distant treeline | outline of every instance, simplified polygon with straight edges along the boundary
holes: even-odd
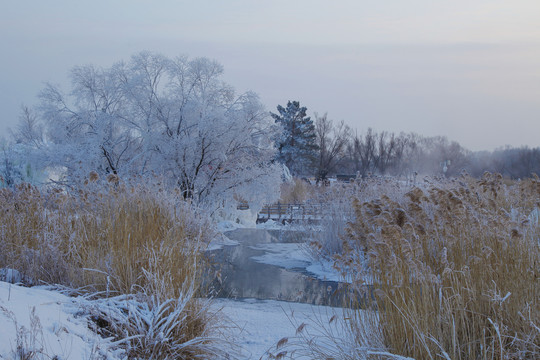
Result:
[[[506,177],[515,179],[529,177],[534,173],[540,175],[540,148],[522,147],[518,148],[508,147],[498,149],[494,151],[482,151],[474,152],[466,149],[457,142],[449,140],[445,137],[426,137],[413,133],[406,133],[397,134],[390,132],[377,132],[369,129],[363,134],[354,134],[347,140],[343,150],[333,169],[324,169],[319,160],[313,172],[318,177],[326,171],[328,175],[347,174],[363,176],[375,175],[410,176],[415,174],[430,175],[457,176],[464,171],[473,176],[478,177],[487,171],[501,174]]]
[[[286,124],[284,132],[287,136],[277,143],[282,161],[295,176],[313,176],[322,181],[330,176],[343,175],[365,177],[371,175],[405,176],[424,175],[456,176],[464,171],[473,176],[481,176],[485,171],[498,173],[513,179],[529,177],[534,173],[540,174],[540,148],[523,147],[519,148],[506,147],[491,151],[473,152],[462,147],[458,142],[449,140],[444,136],[428,137],[413,133],[376,132],[370,128],[362,134],[352,129],[342,121],[337,123],[330,120],[326,114],[321,116],[316,113],[314,120],[306,116],[306,108],[299,106],[298,102],[290,102],[286,108],[279,106],[280,115],[273,115],[276,120]]]

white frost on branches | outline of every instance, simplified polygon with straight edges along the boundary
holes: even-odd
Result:
[[[113,173],[124,179],[160,177],[170,186],[178,188],[186,199],[191,199],[197,203],[222,207],[234,204],[240,199],[255,207],[274,201],[278,194],[283,168],[274,162],[275,150],[273,142],[280,130],[269,117],[255,93],[250,92],[237,96],[233,88],[220,79],[224,69],[219,63],[205,58],[190,59],[183,57],[172,59],[148,51],[133,55],[129,62],[120,62],[104,69],[88,65],[73,68],[71,75],[72,85],[70,94],[65,94],[56,86],[47,84],[40,95],[41,104],[36,109],[38,120],[45,130],[44,139],[35,139],[32,133],[20,127],[16,135],[20,142],[39,150],[35,155],[44,156],[43,167],[62,169],[62,180],[69,184],[78,183],[93,170],[103,177]]]

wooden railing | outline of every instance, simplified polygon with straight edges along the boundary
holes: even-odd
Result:
[[[240,203],[237,205],[237,209],[240,210],[248,210],[249,208],[249,204],[247,203]]]
[[[257,216],[257,222],[263,222],[270,220],[285,222],[298,221],[320,220],[322,216],[322,204],[284,204],[278,203],[272,205],[264,206]]]

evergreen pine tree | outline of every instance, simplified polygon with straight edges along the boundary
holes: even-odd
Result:
[[[316,134],[314,124],[310,117],[306,116],[307,107],[300,107],[299,101],[288,101],[286,109],[280,105],[276,106],[279,114],[270,113],[274,120],[281,125],[283,129],[283,133],[276,141],[276,146],[278,150],[277,160],[287,166],[293,175],[307,175],[313,173],[313,168],[314,162],[317,156],[318,147],[316,143]]]

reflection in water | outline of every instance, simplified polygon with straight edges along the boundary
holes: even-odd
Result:
[[[230,239],[238,241],[240,245],[226,246],[222,249],[208,252],[221,273],[221,281],[214,280],[213,285],[217,292],[217,297],[271,299],[309,303],[319,305],[330,305],[339,306],[343,304],[341,293],[338,289],[339,283],[332,281],[322,281],[309,276],[303,268],[287,270],[273,265],[264,264],[254,261],[251,257],[263,255],[265,251],[254,249],[250,247],[258,244],[277,243],[297,243],[306,241],[306,235],[298,231],[265,230],[260,229],[239,229],[225,233]]]

